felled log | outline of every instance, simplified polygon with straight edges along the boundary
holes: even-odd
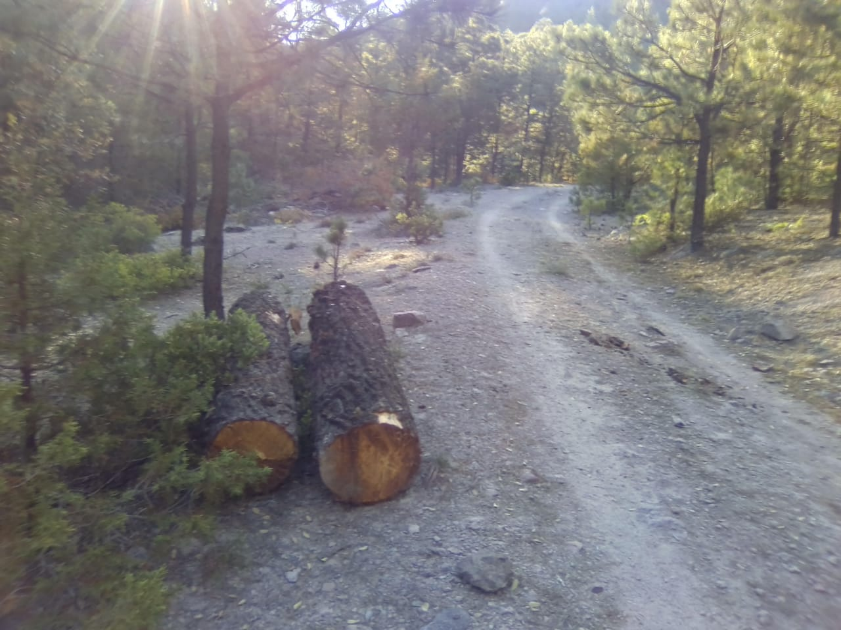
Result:
[[[269,342],[269,347],[264,354],[249,365],[235,373],[232,382],[217,394],[213,409],[204,424],[209,456],[215,456],[225,449],[244,454],[255,454],[261,465],[272,470],[264,485],[256,491],[269,491],[275,489],[287,478],[298,455],[297,422],[292,379],[292,369],[289,356],[290,340],[284,309],[275,297],[264,291],[253,291],[239,298],[230,309],[230,314],[240,309],[255,316]]]
[[[368,504],[390,499],[408,487],[420,465],[420,445],[408,403],[398,378],[379,319],[366,295],[358,286],[334,281],[316,292],[308,308],[311,337],[308,379],[310,387],[316,451],[322,480],[339,501],[357,504]]]

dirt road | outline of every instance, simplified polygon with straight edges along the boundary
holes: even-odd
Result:
[[[426,451],[420,479],[405,496],[388,504],[352,509],[331,503],[310,466],[280,493],[233,506],[224,517],[217,543],[180,549],[172,572],[187,584],[165,625],[169,628],[419,629],[444,608],[459,607],[472,615],[474,629],[561,628],[565,629],[716,630],[759,628],[835,630],[841,627],[841,449],[838,427],[806,406],[783,397],[704,334],[685,325],[662,291],[640,288],[602,266],[568,206],[569,188],[525,188],[487,191],[471,218],[448,222],[446,239],[433,245],[432,270],[415,274],[387,268],[412,258],[403,242],[377,240],[366,226],[354,225],[353,239],[374,251],[347,270],[346,278],[365,287],[385,323],[396,310],[419,309],[432,316],[430,324],[395,337],[395,351]],[[311,261],[279,246],[286,233],[270,228],[232,236],[230,246],[254,248],[247,269],[230,268],[228,290],[270,277],[271,269],[298,267],[285,278],[303,295],[313,278],[306,275]],[[482,594],[459,582],[452,568],[459,558],[475,550],[495,550],[513,559],[517,587],[496,595]],[[245,563],[235,571],[214,571],[216,564],[228,565],[223,548],[241,548]],[[323,231],[301,227],[295,237],[309,247]]]

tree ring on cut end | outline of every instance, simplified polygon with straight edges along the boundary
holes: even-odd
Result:
[[[240,420],[225,425],[217,434],[210,445],[208,453],[212,458],[225,450],[230,450],[243,455],[256,455],[261,466],[268,468],[272,471],[263,484],[254,490],[266,492],[273,490],[283,483],[289,475],[298,454],[296,442],[286,429],[275,423],[265,420]]]
[[[388,500],[407,488],[416,473],[420,463],[420,445],[416,434],[398,427],[391,417],[395,414],[386,414],[385,420],[356,427],[336,438],[320,455],[319,466],[322,480],[338,500],[357,504],[368,504]]]

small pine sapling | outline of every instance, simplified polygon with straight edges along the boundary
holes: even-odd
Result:
[[[347,236],[347,222],[341,217],[337,217],[330,223],[330,230],[324,239],[331,245],[329,252],[323,245],[318,245],[315,249],[315,253],[321,260],[330,264],[333,272],[333,280],[337,282],[339,273],[340,265],[341,248],[345,244]]]
[[[469,196],[468,204],[470,208],[474,207],[475,202],[481,198],[482,194],[480,188],[482,181],[479,177],[473,176],[466,179],[462,184],[462,188]]]

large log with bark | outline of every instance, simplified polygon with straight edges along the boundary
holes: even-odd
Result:
[[[339,501],[357,504],[368,504],[390,499],[408,487],[420,465],[420,445],[408,403],[398,378],[381,324],[373,307],[361,288],[341,281],[331,283],[316,292],[308,308],[311,337],[308,379],[310,387],[315,440],[321,479]]]
[[[234,374],[232,383],[221,390],[216,396],[213,409],[204,423],[209,456],[217,455],[224,450],[231,450],[243,454],[255,454],[261,464],[272,471],[264,485],[255,490],[268,491],[275,489],[287,478],[298,455],[297,422],[291,364],[289,355],[290,341],[284,308],[275,297],[264,291],[253,291],[239,298],[230,310],[230,314],[239,309],[255,316],[269,342],[268,350],[252,363]]]

